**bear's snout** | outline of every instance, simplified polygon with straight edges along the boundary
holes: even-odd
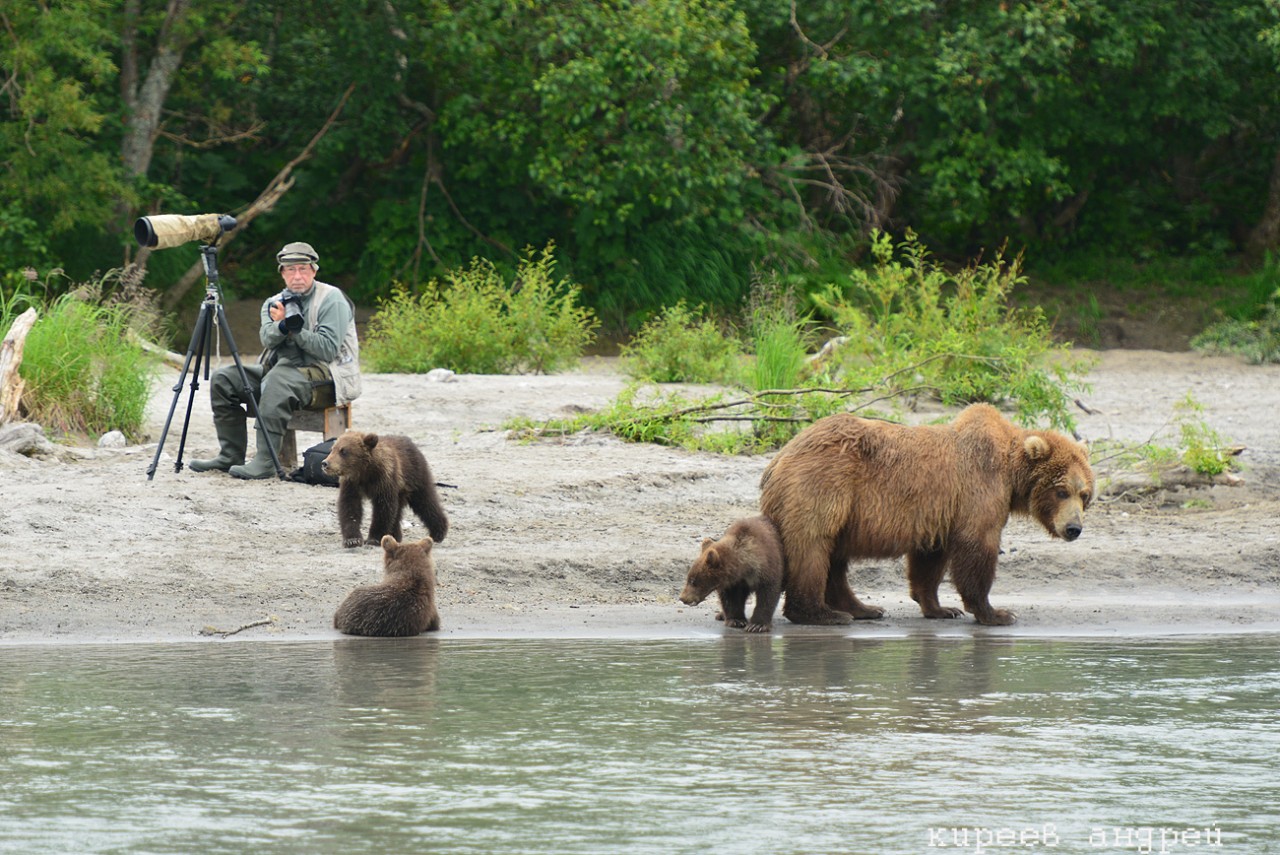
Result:
[[[1065,528],[1063,535],[1064,539],[1068,541],[1073,541],[1079,537],[1084,527],[1078,523],[1073,522],[1068,524]]]
[[[705,598],[706,594],[700,592],[690,585],[686,585],[681,592],[678,599],[683,603],[690,606],[695,606],[702,602]]]

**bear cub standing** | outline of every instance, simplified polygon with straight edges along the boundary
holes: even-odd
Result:
[[[377,546],[385,534],[399,541],[402,537],[401,519],[406,505],[420,518],[435,542],[443,541],[448,529],[448,520],[440,500],[431,470],[423,454],[409,437],[391,435],[385,436],[348,430],[336,440],[330,453],[321,464],[322,471],[340,477],[337,510],[344,547],[357,547],[364,543]],[[372,506],[372,519],[367,539],[362,541],[363,501],[367,498]]]
[[[412,636],[441,628],[435,601],[435,577],[431,552],[433,543],[430,537],[416,543],[399,543],[389,534],[380,541],[384,552],[384,577],[380,583],[356,588],[347,597],[334,614],[334,628],[345,634],[363,636],[392,637]]]
[[[784,582],[784,560],[782,544],[772,521],[761,515],[736,520],[718,540],[704,539],[699,556],[691,567],[679,599],[687,605],[697,605],[713,592],[718,593],[726,626],[744,629],[748,632],[769,632]],[[745,605],[748,595],[755,592],[755,606],[749,622],[745,616]]]

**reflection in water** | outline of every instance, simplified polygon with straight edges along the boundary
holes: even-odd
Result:
[[[1273,709],[1280,690],[1280,639],[1270,637],[1134,642],[919,637],[875,640],[731,635],[720,639],[661,641],[346,639],[330,642],[0,648],[0,852],[105,852],[386,851],[704,853],[712,845],[744,852],[916,852],[968,846],[1004,830],[1063,852],[1160,850],[1160,828],[1211,829],[1199,844],[1210,851],[1265,852],[1280,832],[1280,732]]]

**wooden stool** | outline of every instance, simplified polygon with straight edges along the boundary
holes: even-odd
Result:
[[[285,470],[296,469],[298,453],[296,435],[297,431],[321,432],[323,440],[334,439],[351,427],[352,404],[348,403],[319,410],[304,409],[295,412],[288,423],[283,437],[279,456],[281,465]]]

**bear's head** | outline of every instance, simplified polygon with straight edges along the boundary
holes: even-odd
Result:
[[[715,540],[708,538],[703,541],[700,554],[693,564],[687,576],[685,584],[679,596],[680,601],[691,606],[699,604],[708,596],[722,587],[727,580],[730,570]]]
[[[390,534],[382,536],[381,545],[384,551],[384,572],[389,577],[396,576],[401,577],[418,576],[432,571],[433,565],[431,555],[433,540],[429,537],[417,542],[399,542]]]
[[[1086,447],[1063,435],[1053,432],[1032,432],[1023,440],[1023,449],[1029,468],[1029,482],[1028,511],[1053,536],[1072,541],[1079,537],[1083,529],[1084,514],[1094,495],[1095,482]]]
[[[329,454],[321,463],[321,468],[325,473],[339,477],[365,471],[379,440],[377,434],[348,430],[337,438]]]

